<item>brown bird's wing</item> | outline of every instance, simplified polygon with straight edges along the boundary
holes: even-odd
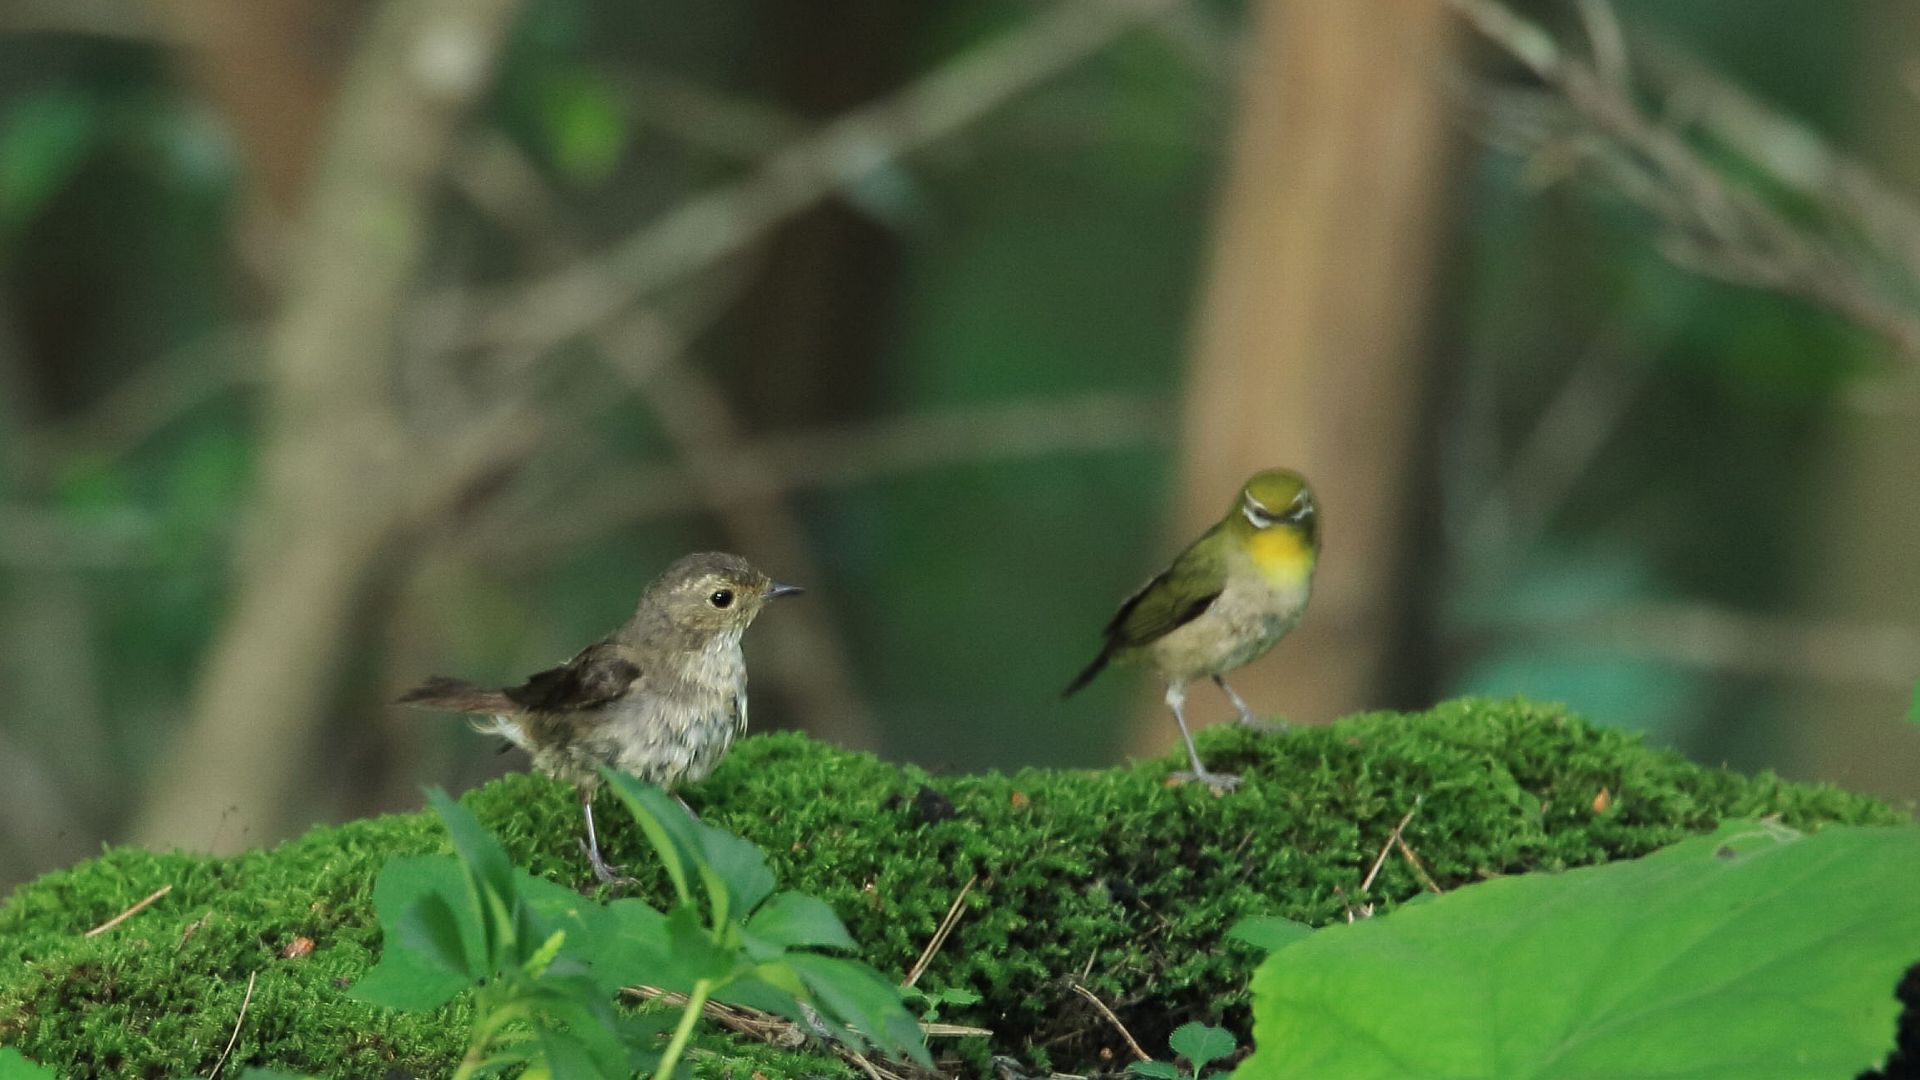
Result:
[[[631,658],[630,650],[608,641],[602,641],[585,649],[566,664],[532,675],[520,686],[506,689],[502,694],[521,709],[553,712],[586,710],[603,706],[627,694],[641,674],[641,669]]]

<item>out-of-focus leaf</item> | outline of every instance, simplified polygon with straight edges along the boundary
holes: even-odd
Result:
[[[769,959],[788,948],[815,947],[853,949],[855,944],[834,910],[823,901],[806,894],[788,891],[776,894],[757,910],[746,925],[746,944],[757,960]]]
[[[1226,937],[1243,942],[1270,953],[1302,939],[1312,933],[1312,926],[1278,916],[1249,916],[1238,921],[1226,931]]]
[[[14,1048],[0,1048],[0,1080],[59,1080],[52,1070],[29,1061]]]
[[[751,842],[726,831],[702,824],[696,824],[702,857],[701,873],[709,892],[720,902],[713,906],[714,920],[718,924],[730,920],[744,922],[751,911],[774,890],[775,880],[762,852]]]
[[[429,801],[447,826],[454,847],[469,874],[482,911],[481,926],[486,953],[485,960],[490,970],[506,966],[514,960],[505,949],[521,928],[516,924],[519,906],[514,869],[501,846],[468,810],[437,787],[428,791]]]
[[[0,124],[0,236],[10,235],[34,218],[79,170],[99,139],[101,105],[73,91],[57,90],[35,94],[10,102]]]
[[[389,860],[376,878],[373,894],[375,909],[387,940],[378,963],[351,988],[352,995],[385,1007],[416,1010],[431,1009],[447,1002],[472,983],[467,964],[458,971],[399,941],[399,928],[425,899],[438,897],[453,914],[460,942],[459,955],[475,957],[482,937],[478,916],[471,908],[471,890],[458,860],[445,856],[400,856]]]
[[[1889,990],[1920,950],[1920,910],[1913,893],[1920,876],[1920,828],[1832,827],[1807,837],[1767,824],[1734,823],[1640,859],[1553,874],[1527,874],[1474,885],[1376,919],[1324,929],[1268,958],[1253,978],[1255,1053],[1234,1074],[1242,1080],[1298,1076],[1539,1078],[1568,1076],[1733,1078],[1760,1080],[1853,1075],[1885,1056],[1898,1005]]]
[[[486,972],[474,970],[465,949],[456,913],[443,896],[433,893],[423,897],[410,908],[395,927],[386,944],[386,948],[405,948],[436,968],[468,978],[482,977]]]
[[[907,1057],[924,1067],[931,1068],[931,1059],[918,1024],[903,1006],[898,988],[865,964],[813,953],[797,952],[789,954],[776,963],[787,965],[799,975],[814,996],[816,1006],[886,1052]]]
[[[605,80],[592,73],[575,70],[552,73],[541,82],[537,110],[541,133],[555,167],[569,179],[590,187],[604,183],[617,167],[627,145],[630,122],[622,95]]]
[[[1129,1074],[1154,1078],[1158,1080],[1179,1080],[1182,1074],[1173,1064],[1159,1061],[1137,1061],[1129,1064],[1125,1071]]]
[[[681,806],[658,787],[626,774],[602,766],[601,773],[615,793],[629,809],[659,856],[682,904],[692,902],[691,881],[698,872],[702,849],[696,830],[697,825]]]

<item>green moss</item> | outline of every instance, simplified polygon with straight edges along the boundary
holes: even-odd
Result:
[[[1196,1017],[1246,1032],[1246,987],[1256,956],[1221,935],[1241,915],[1273,912],[1320,925],[1345,918],[1349,902],[1391,906],[1420,890],[1405,859],[1388,859],[1367,896],[1357,886],[1396,822],[1419,802],[1404,837],[1446,888],[1496,875],[1588,864],[1637,855],[1735,816],[1777,815],[1794,826],[1905,821],[1889,806],[1835,789],[1706,769],[1539,704],[1464,699],[1417,715],[1371,714],[1273,737],[1226,725],[1201,736],[1210,764],[1246,775],[1245,787],[1221,799],[1194,785],[1166,786],[1169,760],[1098,772],[1039,771],[939,778],[787,734],[747,738],[687,800],[709,821],[763,846],[782,884],[827,898],[882,972],[904,973],[970,876],[978,878],[956,931],[922,976],[925,987],[968,987],[983,1001],[941,1019],[995,1030],[993,1043],[940,1047],[978,1066],[992,1053],[1075,1072],[1095,1071],[1116,1037],[1068,984],[1076,979],[1110,1002],[1143,1044],[1160,1047],[1171,1028]],[[430,1016],[369,1009],[343,994],[380,948],[368,890],[386,857],[446,849],[438,820],[417,813],[318,829],[276,848],[218,860],[120,849],[24,886],[0,908],[0,1040],[72,1077],[205,1075],[230,1037],[250,973],[258,979],[230,1068],[259,1064],[338,1077],[445,1074],[462,1048],[468,1016],[461,1002]],[[465,801],[533,872],[587,886],[575,800],[565,785],[521,774],[470,792]],[[831,1056],[759,1046],[714,1032],[702,1036],[701,1076],[849,1075]],[[662,889],[642,840],[609,800],[599,815],[610,854]],[[116,929],[89,939],[83,933],[165,884],[172,892]],[[310,956],[282,957],[298,937],[314,942]]]

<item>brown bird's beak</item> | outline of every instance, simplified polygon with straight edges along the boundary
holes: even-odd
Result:
[[[800,594],[806,591],[800,586],[775,582],[769,587],[769,597],[774,598]]]

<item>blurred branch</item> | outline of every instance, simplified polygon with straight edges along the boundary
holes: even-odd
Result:
[[[113,39],[139,44],[176,47],[190,43],[156,19],[148,5],[120,0],[12,0],[0,7],[0,34],[62,34]]]
[[[1538,129],[1516,110],[1492,115],[1499,135],[1530,150],[1540,168],[1591,165],[1616,192],[1655,215],[1667,228],[1662,250],[1674,262],[1708,276],[1796,296],[1828,309],[1884,337],[1910,361],[1920,362],[1920,316],[1905,299],[1920,281],[1920,258],[1913,250],[1898,250],[1898,284],[1881,280],[1873,258],[1858,250],[1852,238],[1870,237],[1887,222],[1902,222],[1892,235],[1910,237],[1920,212],[1859,165],[1846,164],[1803,128],[1743,97],[1736,111],[1722,83],[1690,78],[1717,107],[1693,114],[1670,108],[1670,120],[1657,120],[1640,105],[1628,69],[1624,40],[1609,8],[1599,0],[1581,3],[1595,57],[1585,61],[1564,52],[1548,33],[1494,0],[1443,0],[1484,37],[1518,61],[1551,90],[1577,121],[1572,133]],[[1828,209],[1828,221],[1793,218],[1715,165],[1681,121],[1691,119],[1715,144],[1746,152],[1749,162],[1785,187],[1813,195]],[[1801,132],[1792,147],[1821,149],[1784,173],[1767,171],[1783,163],[1777,140],[1786,129]],[[1838,200],[1827,189],[1806,187],[1809,176],[1850,176]],[[1775,150],[1755,153],[1757,142],[1776,139]],[[1669,107],[1683,103],[1670,94]]]
[[[529,284],[508,287],[480,302],[475,344],[533,349],[548,348],[605,321],[635,302],[752,244],[785,218],[827,196],[853,187],[918,150],[963,129],[1034,86],[1074,66],[1131,29],[1176,9],[1186,0],[1063,0],[1021,27],[946,64],[884,101],[852,111],[770,157],[748,178],[686,200],[611,249]],[[457,310],[470,310],[458,295],[450,300]]]
[[[772,436],[736,444],[730,451],[708,455],[698,487],[688,470],[676,464],[601,469],[588,490],[570,501],[580,510],[540,521],[472,533],[465,540],[492,557],[518,557],[582,545],[640,520],[802,491],[849,487],[940,468],[1129,448],[1170,440],[1174,429],[1169,401],[1131,394],[1095,394],[1064,400],[1025,401],[837,427],[825,431]]]
[[[1908,691],[1920,673],[1920,629],[1894,624],[1877,625],[1746,613],[1705,604],[1672,603],[1627,606],[1589,618],[1502,628],[1533,641],[1648,658],[1729,673],[1772,678],[1790,672],[1825,681],[1865,683]]]
[[[221,808],[237,805],[243,817],[272,827],[303,772],[308,744],[323,721],[355,618],[383,568],[398,556],[402,530],[426,496],[442,497],[449,465],[421,477],[422,449],[411,440],[392,397],[396,329],[425,246],[429,205],[457,125],[488,85],[494,58],[518,7],[516,0],[388,0],[378,8],[345,77],[292,248],[291,275],[263,368],[268,392],[260,473],[244,527],[234,598],[197,682],[193,710],[160,769],[133,832],[137,841],[158,846],[213,844]],[[478,463],[464,443],[451,453],[463,468]]]

